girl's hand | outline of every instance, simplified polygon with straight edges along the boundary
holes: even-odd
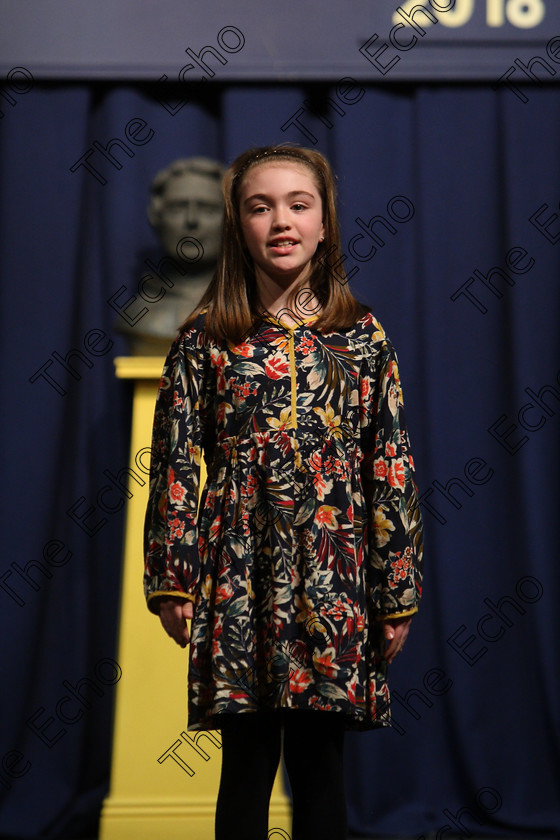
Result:
[[[192,601],[183,601],[173,597],[162,599],[159,604],[159,616],[164,629],[172,639],[184,649],[189,642],[190,638],[186,620],[193,618],[194,605]]]
[[[385,652],[384,657],[390,665],[395,657],[402,649],[410,628],[412,617],[408,616],[409,617],[385,619],[383,623],[384,636],[388,643]]]

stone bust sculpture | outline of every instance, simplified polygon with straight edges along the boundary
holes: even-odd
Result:
[[[163,297],[155,303],[150,303],[149,310],[135,326],[127,329],[131,342],[131,352],[135,355],[165,355],[177,333],[177,328],[197,304],[212,278],[219,255],[223,214],[222,177],[225,170],[221,163],[202,157],[194,157],[175,161],[156,175],[151,185],[150,203],[147,209],[148,218],[159,238],[166,256],[165,274],[168,279]],[[163,284],[157,277],[143,285],[149,296],[151,283],[155,299]]]

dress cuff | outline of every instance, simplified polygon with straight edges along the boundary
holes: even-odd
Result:
[[[397,613],[393,613],[380,615],[376,617],[376,620],[381,621],[388,619],[394,619],[406,617],[410,616],[418,612],[418,607],[416,607]]]
[[[149,594],[147,598],[147,603],[149,610],[155,614],[159,612],[157,608],[158,601],[154,599],[160,599],[174,597],[193,602],[193,604],[196,600],[196,596],[192,594],[176,591],[157,590]]]

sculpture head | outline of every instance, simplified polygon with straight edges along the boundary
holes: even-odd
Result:
[[[176,249],[178,243],[184,236],[192,236],[201,242],[204,253],[201,263],[206,264],[215,262],[219,256],[223,213],[222,179],[225,168],[218,162],[202,157],[193,157],[175,161],[155,176],[151,186],[151,197],[147,212],[149,220],[160,238],[164,251],[174,259],[181,258]]]

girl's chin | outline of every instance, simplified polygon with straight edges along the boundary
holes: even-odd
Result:
[[[259,280],[259,276],[263,276],[274,282],[284,286],[288,286],[304,278],[308,273],[305,268],[273,265],[273,266],[261,267],[257,274],[257,281]]]

